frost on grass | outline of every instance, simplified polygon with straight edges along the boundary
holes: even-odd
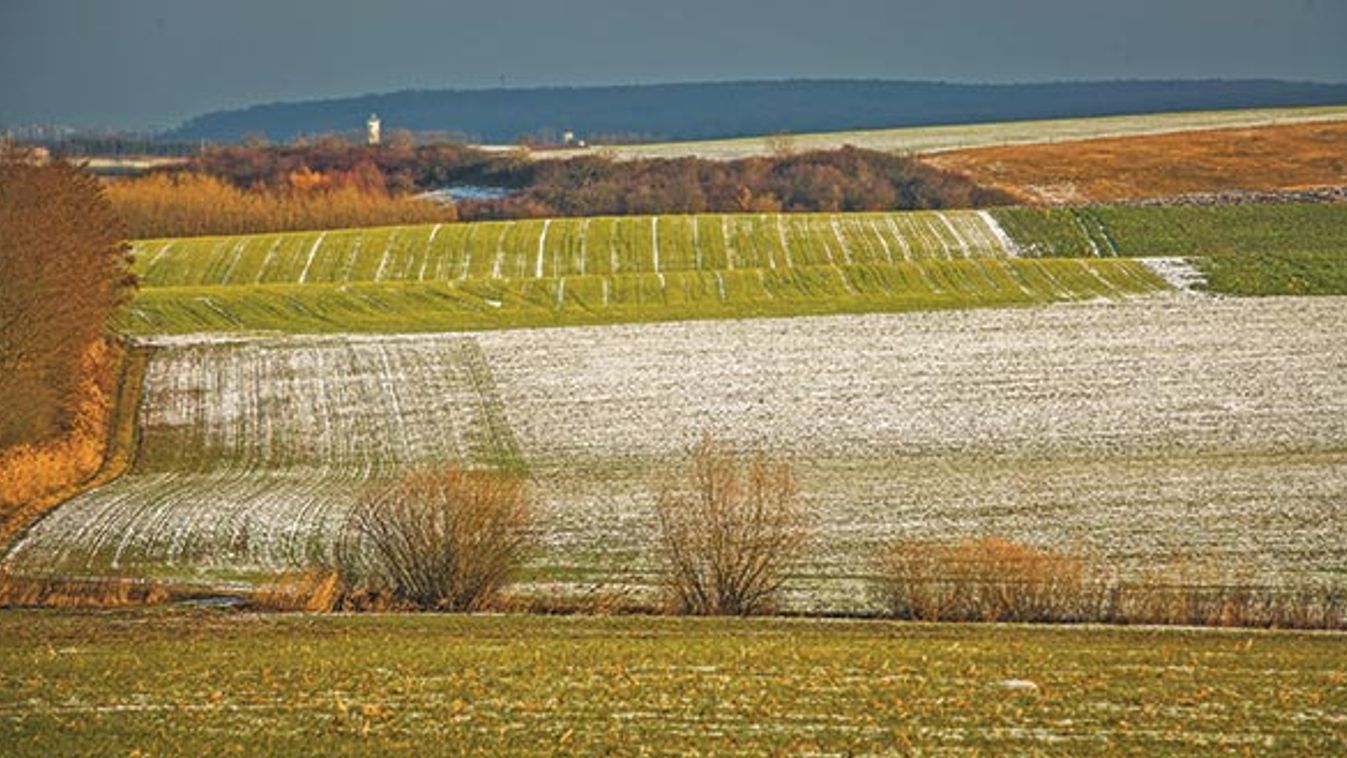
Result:
[[[1347,502],[1347,299],[1240,299],[1156,298],[1038,308],[521,330],[463,336],[341,337],[167,345],[151,366],[142,417],[143,447],[132,475],[59,509],[32,532],[13,558],[22,563],[96,570],[114,563],[276,569],[321,553],[360,483],[419,462],[444,459],[527,460],[541,503],[542,546],[531,581],[583,585],[649,581],[655,496],[666,473],[707,428],[731,443],[792,459],[816,526],[807,566],[791,588],[798,604],[848,609],[864,598],[860,579],[872,550],[886,541],[994,534],[1044,547],[1090,550],[1130,571],[1183,555],[1219,557],[1267,582],[1333,576],[1347,561],[1341,530]]]
[[[148,368],[140,419],[142,439],[132,472],[112,484],[69,502],[38,525],[9,557],[22,568],[87,571],[105,568],[132,571],[149,566],[208,567],[242,572],[299,566],[326,553],[332,535],[364,483],[412,467],[454,460],[511,466],[517,457],[481,352],[469,338],[421,341],[319,340],[220,343],[162,348]]]
[[[708,427],[733,443],[794,457],[806,497],[820,521],[808,578],[797,583],[806,602],[854,603],[854,577],[870,552],[887,539],[997,534],[1038,545],[1087,549],[1134,570],[1179,556],[1221,557],[1267,581],[1328,575],[1347,558],[1347,549],[1335,533],[1347,506],[1347,341],[1347,307],[1342,299],[1227,301],[1155,298],[1034,309],[629,326],[488,334],[481,338],[524,455],[536,475],[554,527],[547,536],[557,555],[582,555],[614,572],[643,572],[659,474]]]
[[[1198,294],[1206,283],[1206,278],[1188,259],[1169,257],[1159,258],[1139,258],[1138,261],[1162,278],[1167,283],[1176,290],[1187,294]]]

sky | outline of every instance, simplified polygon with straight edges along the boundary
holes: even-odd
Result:
[[[471,88],[809,78],[877,78],[999,83],[1130,78],[1266,78],[1347,83],[1347,0],[771,0],[572,0],[564,2],[505,0],[0,0],[0,124],[57,123],[89,128],[159,130],[205,112],[276,101],[318,99],[415,88]]]

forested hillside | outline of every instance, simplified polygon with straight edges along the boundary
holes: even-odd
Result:
[[[1347,103],[1347,85],[1245,80],[1071,82],[1038,84],[976,85],[910,81],[794,80],[560,88],[461,90],[414,90],[317,101],[272,103],[239,110],[218,111],[195,117],[165,135],[173,139],[234,141],[252,132],[287,141],[301,134],[332,133],[362,128],[370,111],[379,113],[388,127],[444,132],[472,141],[509,144],[527,138],[555,142],[563,131],[573,131],[578,138],[605,143],[663,140],[706,139],[786,132],[803,132],[1215,109]]]

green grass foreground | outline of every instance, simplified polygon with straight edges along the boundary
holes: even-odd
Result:
[[[1347,638],[1343,635],[1076,627],[964,626],[778,619],[726,620],[633,617],[455,616],[259,616],[179,611],[92,613],[8,611],[0,616],[0,743],[10,755],[99,754],[343,754],[397,751],[500,752],[863,752],[929,750],[1095,753],[1241,752],[1328,755],[1347,749]]]

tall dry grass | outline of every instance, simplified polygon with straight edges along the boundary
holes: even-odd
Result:
[[[297,174],[286,189],[261,188],[244,190],[208,175],[185,173],[154,173],[141,177],[110,182],[105,193],[115,213],[125,221],[134,239],[290,231],[455,221],[454,207],[407,197],[391,196],[381,188],[349,183],[329,184],[309,173]]]
[[[1082,554],[1049,550],[994,537],[951,541],[905,541],[887,546],[875,560],[872,590],[879,604],[894,618],[949,622],[1071,622],[1334,629],[1347,628],[1347,586],[1329,583],[1271,587],[1256,584],[1247,572],[1215,559],[1201,560],[1180,556],[1135,575],[1124,577],[1116,568]]]
[[[1067,620],[1084,613],[1084,609],[1073,607],[1071,602],[1081,600],[1094,577],[1088,576],[1085,562],[1077,556],[1054,553],[994,537],[954,542],[904,542],[885,550],[876,561],[876,591],[884,606],[896,617],[927,621],[1034,621]]]
[[[45,608],[73,609],[138,607],[161,604],[172,599],[173,595],[169,587],[157,582],[126,578],[99,578],[89,579],[15,576],[0,570],[0,608],[38,607]]]
[[[796,480],[789,464],[774,462],[759,454],[744,460],[708,433],[692,452],[687,480],[680,489],[668,488],[657,500],[659,544],[672,611],[700,615],[749,615],[769,611],[785,580],[787,568],[799,557],[807,538]]]
[[[415,472],[386,486],[370,490],[351,511],[337,551],[337,565],[342,575],[361,592],[387,595],[418,608],[451,611],[483,610],[494,600],[519,567],[532,540],[533,507],[524,481],[519,477],[491,471],[472,471],[450,466],[444,469]]]

